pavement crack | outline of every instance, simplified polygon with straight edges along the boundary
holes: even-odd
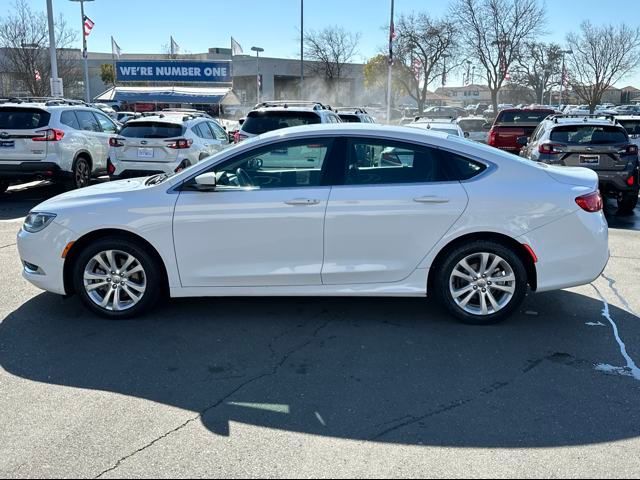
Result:
[[[0,246],[0,250],[3,249],[15,246],[18,244],[16,243],[11,243],[13,244],[3,245],[5,246]]]
[[[603,273],[602,276],[608,283],[610,288],[615,295],[622,303],[627,311],[637,317],[640,317],[634,310],[626,299],[619,291],[617,287],[616,288],[617,281]]]
[[[333,318],[330,318],[315,329],[311,335],[311,339],[283,354],[281,359],[275,363],[271,370],[267,372],[253,377],[242,383],[222,398],[206,408],[196,415],[174,428],[157,437],[131,453],[122,457],[113,465],[93,478],[97,479],[101,478],[108,473],[112,472],[119,468],[123,463],[173,434],[178,432],[206,415],[217,408],[234,395],[246,387],[265,378],[277,375],[279,371],[293,355],[304,349],[315,341],[323,330],[327,328],[329,324],[333,322]],[[268,345],[274,359],[277,355],[272,345],[274,342],[288,334],[291,330],[281,334],[273,339]]]

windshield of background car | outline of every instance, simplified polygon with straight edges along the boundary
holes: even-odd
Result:
[[[504,111],[500,113],[495,123],[506,124],[504,123],[523,124],[538,124],[553,113],[548,111],[528,111],[525,110],[521,111]]]
[[[181,125],[159,122],[138,122],[136,123],[127,123],[120,132],[120,136],[127,138],[162,139],[178,137],[183,135],[184,130]]]
[[[624,129],[620,127],[608,126],[572,125],[570,126],[562,126],[554,128],[550,136],[550,140],[556,142],[577,145],[601,145],[626,143],[628,139]]]
[[[475,132],[484,131],[484,126],[486,122],[484,119],[478,119],[476,120],[460,120],[458,123],[460,127],[463,131],[471,132]]]
[[[635,138],[640,136],[640,120],[619,120],[619,122],[627,132],[629,136],[631,136]]]
[[[272,131],[285,128],[322,123],[321,119],[316,113],[310,112],[265,111],[255,111],[249,113],[242,127],[243,131],[250,134],[260,135]]]
[[[30,130],[42,128],[48,125],[50,119],[50,115],[48,112],[38,109],[2,107],[4,108],[0,108],[0,129],[5,130]]]

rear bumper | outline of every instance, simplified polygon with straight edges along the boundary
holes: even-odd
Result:
[[[603,213],[590,213],[580,210],[557,221],[528,233],[517,240],[532,247],[539,260],[536,265],[538,290],[540,292],[562,289],[588,284],[597,279],[604,270],[609,260],[608,231],[608,225]]]
[[[40,161],[15,163],[15,162],[3,164],[0,158],[0,179],[4,179],[17,180],[39,178],[47,179],[66,178],[71,176],[71,172],[65,172],[61,170],[58,164],[50,162],[38,162]]]
[[[182,160],[178,161],[166,162],[146,162],[112,161],[115,170],[111,177],[113,179],[125,179],[152,176],[158,174],[170,174],[175,173],[176,170],[182,162]]]
[[[600,187],[601,192],[606,195],[622,192],[638,192],[640,177],[639,179],[638,169],[631,171],[627,170],[619,171],[601,171],[595,172],[598,174]],[[635,181],[632,187],[627,182],[631,176],[635,176]]]

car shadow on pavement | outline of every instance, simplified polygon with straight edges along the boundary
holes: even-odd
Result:
[[[633,213],[624,215],[617,212],[617,205],[609,200],[610,201],[605,202],[605,214],[610,228],[629,230],[640,231],[640,206],[636,208]]]
[[[37,296],[6,317],[0,325],[0,367],[15,376],[42,383],[118,393],[190,410],[214,435],[233,435],[234,422],[287,431],[347,439],[417,445],[489,448],[553,447],[601,443],[639,436],[640,413],[637,408],[638,382],[631,377],[608,375],[595,370],[595,363],[624,364],[610,327],[589,327],[584,323],[600,318],[603,303],[576,293],[558,292],[529,296],[521,312],[505,324],[484,328],[459,325],[431,302],[420,299],[208,299],[171,302],[142,320],[119,322],[104,321],[87,313],[76,299],[64,300],[48,293]],[[636,320],[629,313],[611,306],[610,315],[620,322]],[[104,411],[105,418],[120,413]]]
[[[0,220],[12,220],[25,217],[31,209],[50,198],[65,192],[64,186],[60,185],[51,184],[47,182],[34,182],[27,184],[14,186],[5,193],[0,194]]]

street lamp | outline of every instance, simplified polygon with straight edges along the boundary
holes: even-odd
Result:
[[[83,42],[83,48],[82,53],[84,61],[85,94],[85,99],[87,103],[91,102],[89,79],[88,61],[87,42],[87,37],[85,34],[85,23],[84,2],[91,2],[95,0],[69,0],[75,2],[79,2],[81,9],[81,31]]]
[[[561,50],[560,52],[562,55],[562,69],[561,73],[560,92],[560,96],[558,104],[560,108],[561,107],[563,102],[563,90],[565,79],[565,55],[570,54],[568,55],[573,55],[574,52],[570,49],[566,49],[568,50]]]
[[[255,46],[250,49],[256,53],[257,77],[257,103],[260,103],[260,91],[261,87],[260,68],[260,53],[264,52],[265,50],[263,48]]]
[[[62,97],[63,95],[62,80],[58,78],[58,72],[56,51],[55,32],[54,18],[53,11],[52,0],[47,0],[47,15],[49,35],[49,44],[51,68],[51,77],[50,81],[51,97]],[[22,47],[26,47],[24,43]]]

